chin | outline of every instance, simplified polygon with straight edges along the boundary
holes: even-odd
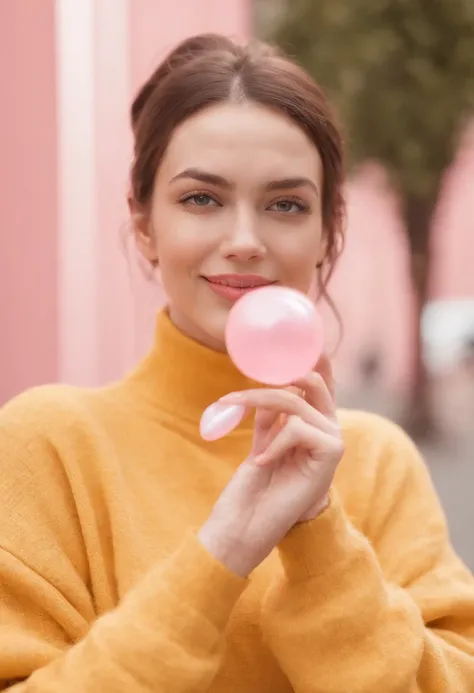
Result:
[[[168,300],[168,309],[171,320],[185,335],[204,345],[217,351],[226,351],[225,342],[225,330],[231,305],[224,305],[213,296],[203,295],[198,289],[185,296],[177,296],[175,300],[170,291],[167,292]]]
[[[202,335],[201,341],[210,347],[219,351],[226,351],[225,338],[225,332],[229,310],[214,310],[198,317],[197,324],[200,328]]]

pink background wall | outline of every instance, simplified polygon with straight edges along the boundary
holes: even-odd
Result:
[[[0,1],[0,141],[1,145],[0,182],[0,401],[37,382],[55,379],[57,375],[58,346],[57,335],[57,254],[56,239],[57,225],[56,108],[54,18],[53,3],[22,0],[18,2]]]
[[[250,34],[249,0],[181,0],[177,4],[159,0],[1,0],[0,7],[0,79],[3,107],[0,112],[0,132],[3,154],[0,164],[1,215],[0,258],[0,402],[29,386],[56,379],[85,385],[100,383],[120,376],[147,347],[161,293],[157,282],[147,281],[139,268],[128,236],[126,198],[128,171],[132,154],[127,112],[134,92],[165,53],[181,38],[200,31],[220,31],[239,38]],[[333,293],[344,318],[345,337],[336,360],[340,379],[352,379],[357,360],[367,346],[376,346],[388,355],[384,374],[389,384],[402,383],[407,377],[410,301],[403,239],[395,201],[387,190],[382,173],[369,166],[348,188],[350,219],[346,252],[334,281]],[[434,291],[437,296],[474,296],[472,201],[474,173],[474,132],[469,133],[447,179],[437,221],[435,244],[437,256]]]

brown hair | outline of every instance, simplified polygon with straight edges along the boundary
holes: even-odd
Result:
[[[323,167],[322,211],[326,250],[319,277],[319,291],[334,309],[326,288],[343,245],[345,208],[343,195],[344,169],[342,140],[333,112],[320,88],[303,69],[276,49],[266,44],[258,43],[242,46],[223,36],[215,34],[205,34],[186,39],[173,50],[142,87],[134,100],[131,110],[132,127],[135,138],[135,156],[131,175],[132,195],[138,204],[146,208],[151,200],[156,174],[175,127],[197,112],[214,104],[232,101],[250,101],[282,112],[301,127],[318,150]]]

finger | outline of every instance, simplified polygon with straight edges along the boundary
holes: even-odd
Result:
[[[323,414],[313,407],[304,399],[293,391],[286,389],[267,388],[263,389],[247,390],[227,395],[218,401],[227,404],[240,404],[247,407],[252,407],[275,411],[289,416],[293,415],[299,417],[311,425],[330,430],[331,424]]]
[[[320,430],[293,416],[271,442],[265,451],[256,457],[255,463],[259,465],[265,465],[277,461],[290,451],[298,447],[307,450],[308,454],[308,467],[312,466],[311,462],[319,464],[329,457],[336,456],[339,452],[340,441]]]
[[[257,455],[266,449],[279,425],[279,413],[273,410],[257,409],[255,413],[254,436],[254,443],[252,449],[252,454]]]
[[[322,375],[318,372],[312,372],[309,375],[295,381],[295,385],[299,388],[304,391],[304,397],[311,406],[319,411],[324,415],[332,419],[336,418],[336,409],[334,400]]]
[[[267,433],[271,429],[278,418],[278,412],[274,410],[268,409],[263,409],[261,408],[256,410],[255,415],[255,429],[259,431],[259,433],[263,434]]]
[[[288,417],[277,410],[261,409],[257,409],[255,413],[254,442],[252,453],[256,455],[260,453],[266,449],[277,433],[286,422]],[[290,385],[287,390],[301,396],[301,389]]]
[[[280,412],[274,409],[263,409],[261,408],[256,410],[255,417],[255,427],[259,429],[259,432],[263,433],[268,432],[273,429],[275,424],[281,419]],[[295,386],[289,386],[286,390],[295,394],[301,396],[301,389]]]

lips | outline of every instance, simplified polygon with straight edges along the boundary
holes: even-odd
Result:
[[[250,291],[260,287],[275,283],[268,279],[258,275],[234,275],[214,275],[205,277],[210,287],[214,292],[230,301],[234,301]]]
[[[254,275],[217,275],[215,276],[205,277],[210,283],[239,288],[254,288],[267,285],[274,282],[272,282],[262,277]]]

